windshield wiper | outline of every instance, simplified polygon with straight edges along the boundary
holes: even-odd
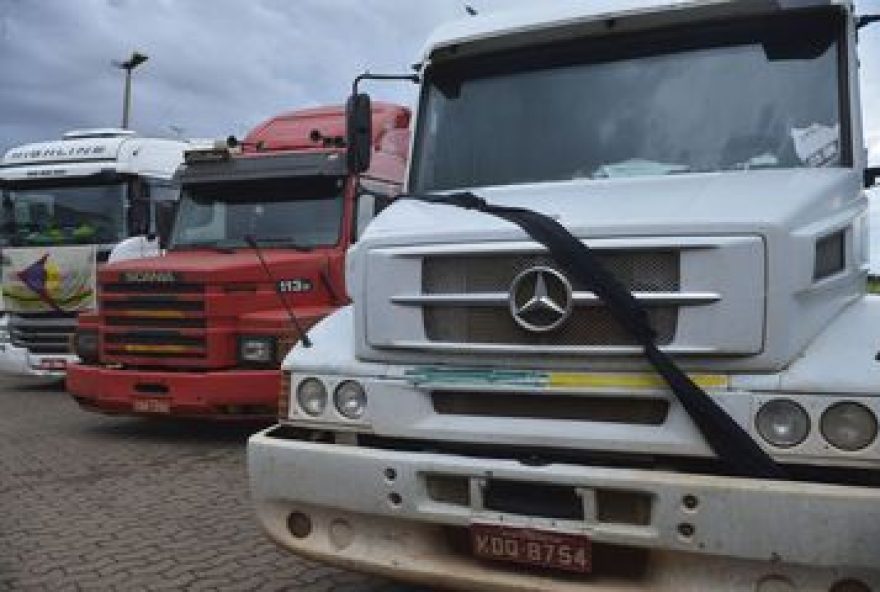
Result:
[[[624,161],[603,164],[589,173],[580,170],[575,173],[575,178],[581,178],[585,177],[593,179],[619,178],[645,176],[659,176],[692,172],[690,165],[674,163],[666,163],[639,158],[633,158]]]
[[[198,241],[196,242],[190,242],[172,245],[170,250],[176,251],[179,250],[186,250],[203,248],[212,250],[216,252],[227,254],[234,254],[236,251],[234,247],[239,246],[244,247],[244,244],[238,245],[226,243],[225,245],[223,241]]]
[[[262,236],[257,239],[262,246],[268,245],[283,248],[290,248],[298,251],[307,252],[313,251],[315,247],[312,245],[305,245],[297,243],[288,237],[268,237]]]
[[[740,170],[744,171],[757,169],[780,168],[780,162],[776,155],[767,152],[751,157],[747,160],[735,163],[724,168],[724,170]]]

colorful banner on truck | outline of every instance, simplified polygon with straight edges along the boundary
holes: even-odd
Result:
[[[75,312],[96,307],[96,248],[92,246],[64,246],[48,248],[8,248],[3,250],[4,262],[2,273],[3,306],[5,311],[19,313],[62,312]]]

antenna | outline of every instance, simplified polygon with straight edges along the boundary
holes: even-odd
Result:
[[[270,270],[263,256],[260,248],[255,238],[250,235],[245,235],[244,240],[254,251],[260,262],[267,276],[273,284],[275,292],[287,313],[291,323],[299,334],[304,347],[308,348],[312,346],[312,343],[286,299],[284,297],[277,282],[272,275]]]

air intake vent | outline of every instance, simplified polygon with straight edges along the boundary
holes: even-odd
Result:
[[[844,270],[846,261],[846,251],[845,246],[846,228],[817,240],[816,246],[814,272],[814,281],[821,280]]]

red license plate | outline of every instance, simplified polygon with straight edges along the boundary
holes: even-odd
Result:
[[[150,398],[138,398],[133,400],[133,411],[141,413],[156,413],[165,414],[170,413],[170,401],[166,399]]]
[[[49,358],[45,358],[40,361],[39,365],[39,369],[44,370],[65,370],[67,362],[66,359],[61,358],[59,359]]]
[[[499,525],[474,523],[470,527],[471,541],[474,555],[480,558],[508,562],[581,573],[590,573],[592,568],[591,542],[587,536],[579,535],[563,534],[526,528],[518,528]]]

